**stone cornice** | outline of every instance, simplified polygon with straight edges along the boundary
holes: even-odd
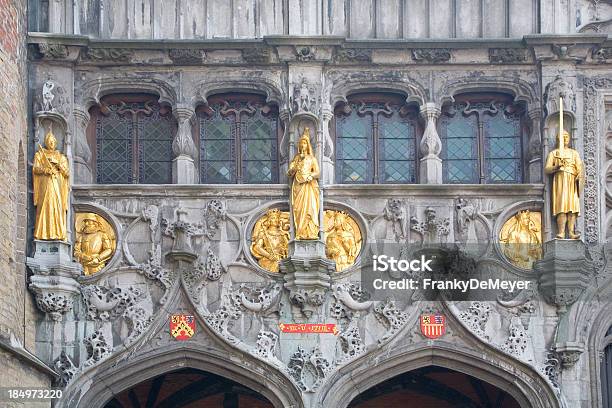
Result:
[[[55,379],[59,379],[59,374],[52,369],[43,362],[37,357],[21,346],[12,344],[11,340],[0,337],[0,348],[6,350],[13,356],[22,361],[30,367],[38,371],[50,376]]]

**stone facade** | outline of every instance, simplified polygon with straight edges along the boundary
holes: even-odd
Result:
[[[45,121],[57,123],[57,136],[73,170],[71,201],[73,210],[100,213],[116,230],[118,250],[102,271],[84,277],[62,252],[50,272],[32,261],[30,282],[40,310],[25,329],[35,333],[35,355],[56,371],[66,394],[57,407],[101,407],[117,393],[181,365],[228,377],[261,393],[277,407],[346,407],[358,393],[402,372],[433,364],[467,373],[507,391],[523,407],[600,407],[600,357],[612,319],[609,311],[610,273],[605,246],[612,217],[608,183],[612,102],[610,19],[610,2],[534,0],[510,1],[396,1],[304,1],[232,1],[233,10],[225,2],[184,0],[162,1],[32,2],[30,21],[47,34],[30,32],[30,98],[2,98],[14,112],[0,111],[2,125],[22,127],[1,133],[3,138],[26,132],[26,106],[9,104],[27,99],[34,111],[28,151],[40,140]],[[190,136],[192,113],[212,95],[229,91],[258,93],[277,106],[285,133],[279,146],[281,170],[294,154],[300,126],[311,126],[321,161],[324,208],[347,211],[356,221],[367,244],[427,246],[442,241],[465,247],[477,241],[485,250],[476,258],[493,276],[542,277],[539,288],[508,299],[473,301],[425,301],[415,292],[400,301],[370,300],[361,286],[358,266],[335,274],[326,259],[289,259],[278,274],[263,270],[248,250],[255,221],[271,207],[287,211],[289,192],[284,178],[279,185],[198,185],[197,156]],[[354,92],[374,90],[397,93],[418,108],[423,124],[419,185],[341,185],[334,178],[334,140],[329,129],[335,106]],[[438,120],[441,108],[458,94],[471,91],[503,92],[526,106],[529,125],[526,147],[525,183],[508,185],[442,185]],[[94,185],[93,149],[87,134],[91,110],[105,96],[118,93],[152,93],[171,108],[181,127],[174,142],[173,185]],[[574,146],[586,160],[584,208],[578,224],[587,245],[572,249],[576,259],[564,259],[565,251],[547,242],[544,259],[530,273],[518,269],[505,258],[497,242],[502,225],[521,209],[543,211],[544,241],[552,240],[549,185],[542,173],[542,160],[554,145],[559,95],[566,96]],[[0,224],[3,237],[25,234],[25,220],[13,216],[20,196],[17,160],[0,163],[9,178],[3,197],[10,197]],[[169,315],[177,313],[195,314],[198,330],[192,339],[178,343],[168,333]],[[281,333],[278,324],[289,322],[337,323],[338,336]],[[434,342],[421,335],[418,322],[421,313],[444,312],[448,333]],[[0,321],[18,337],[23,331],[23,307],[2,299]],[[13,46],[22,69],[0,73],[16,79],[5,83],[24,84],[23,45]],[[23,276],[25,257],[18,253],[2,267],[11,276]],[[46,81],[53,81],[55,98],[49,107],[40,95]],[[14,139],[0,141],[8,157],[18,157]],[[32,304],[34,299],[16,277],[13,287]],[[368,254],[362,253],[356,264],[366,264]],[[2,251],[16,251],[9,241]]]
[[[0,383],[4,387],[26,386],[31,387],[50,387],[53,372],[36,357],[34,348],[36,328],[29,323],[42,318],[26,288],[26,269],[25,264],[27,216],[27,174],[28,124],[26,48],[26,28],[25,1],[3,0],[0,4],[0,86],[0,171],[4,175],[0,191],[2,198],[0,202],[0,269],[3,279],[3,284],[0,288],[0,355],[3,369],[0,375]],[[34,403],[30,406],[42,407],[49,406],[49,403]],[[27,405],[22,401],[9,406],[19,407]]]

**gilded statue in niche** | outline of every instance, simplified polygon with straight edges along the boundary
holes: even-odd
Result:
[[[290,237],[289,230],[289,212],[281,211],[277,209],[271,209],[266,212],[266,214],[257,221],[253,229],[252,236],[251,253],[257,260],[259,265],[263,268],[271,272],[279,272],[279,261],[288,256],[288,245]]]
[[[45,147],[40,145],[34,156],[32,174],[33,172],[33,202],[36,208],[36,216],[33,237],[38,240],[67,240],[67,219],[69,188],[69,166],[67,157],[56,149],[57,140],[50,129],[44,140]]]
[[[341,271],[353,265],[361,249],[362,239],[360,230],[357,224],[346,212],[340,211],[326,210],[324,216],[326,256],[336,262],[336,270]]]
[[[551,198],[553,215],[556,217],[557,229],[556,237],[562,239],[566,239],[566,231],[569,239],[580,239],[580,234],[575,230],[576,220],[580,213],[580,196],[584,181],[584,166],[579,154],[577,151],[569,147],[570,139],[570,134],[563,127],[563,101],[561,98],[560,105],[560,126],[558,137],[558,147],[549,153],[545,165],[545,173],[553,175],[552,186],[552,194]]]
[[[287,175],[294,178],[291,188],[291,200],[295,237],[296,240],[315,240],[319,238],[319,220],[320,198],[318,180],[320,174],[319,165],[311,147],[309,128],[305,128],[303,133],[298,143],[298,152],[291,161]]]
[[[502,227],[499,238],[502,245],[502,250],[507,259],[516,266],[525,269],[531,269],[534,261],[541,259],[542,255],[541,224],[541,213],[527,210],[523,210],[507,220]]]
[[[104,267],[114,254],[116,247],[116,238],[115,233],[111,225],[102,217],[94,213],[86,212],[88,213],[76,213],[75,218],[75,226],[76,238],[74,246],[74,258],[82,264],[85,275],[91,275],[99,271]]]

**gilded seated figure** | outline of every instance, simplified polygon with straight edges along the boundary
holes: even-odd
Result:
[[[531,212],[527,210],[519,212],[505,223],[500,233],[500,241],[503,245],[503,250],[504,254],[512,263],[521,268],[530,269],[534,261],[540,259],[542,255],[540,219],[541,215],[536,212]]]
[[[275,272],[279,272],[279,261],[288,256],[288,245],[290,237],[289,228],[289,214],[275,209],[267,211],[266,215],[259,220],[254,227],[252,236],[251,253],[257,259],[260,266],[268,271]]]
[[[74,257],[83,265],[84,275],[90,275],[101,270],[112,256],[114,250],[113,241],[104,230],[95,214],[87,213],[82,218],[82,225],[81,230],[77,229],[77,235],[74,247]]]
[[[347,214],[339,211],[334,211],[333,219],[333,223],[331,227],[326,233],[326,256],[336,262],[336,270],[341,271],[354,264],[360,249],[360,236],[357,236]]]

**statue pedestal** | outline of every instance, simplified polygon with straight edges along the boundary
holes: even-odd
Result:
[[[78,263],[72,261],[71,247],[69,243],[61,241],[43,241],[35,240],[35,256],[27,258],[26,263],[33,273],[29,287],[36,295],[36,302],[39,309],[50,316],[55,321],[60,321],[63,314],[72,311],[74,299],[80,294],[80,284],[74,279],[82,274],[82,266]]]
[[[543,259],[534,263],[534,269],[538,275],[539,290],[549,304],[556,305],[559,309],[560,313],[564,313],[570,305],[574,303],[589,285],[592,278],[592,267],[586,257],[585,246],[581,240],[555,239],[544,243],[543,250],[544,254]]]
[[[292,307],[292,314],[296,320],[310,319],[314,315],[318,315],[318,309],[324,302],[327,292],[331,287],[331,276],[335,271],[335,262],[325,258],[325,246],[323,242],[318,240],[302,241],[295,240],[289,243],[289,257],[280,262],[280,269],[283,274],[285,281],[284,287],[290,291],[290,299]]]

